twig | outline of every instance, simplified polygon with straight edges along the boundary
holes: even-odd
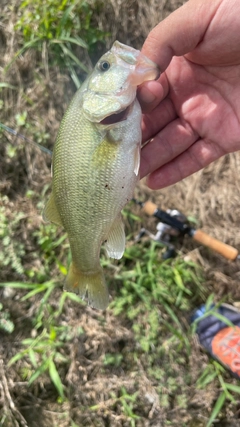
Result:
[[[11,413],[12,417],[12,421],[14,422],[14,427],[28,427],[27,423],[23,416],[22,415],[16,407],[10,393],[6,376],[5,377],[4,367],[4,363],[2,359],[0,359],[0,389],[3,395],[4,407],[4,408],[7,413]]]

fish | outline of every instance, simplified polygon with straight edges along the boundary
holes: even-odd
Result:
[[[71,250],[72,259],[66,279],[64,288],[66,291],[78,293],[81,298],[87,300],[89,305],[97,309],[106,309],[109,302],[109,295],[100,261],[100,250],[103,244],[109,257],[120,259],[125,251],[125,235],[121,212],[123,208],[132,197],[139,175],[141,140],[141,109],[136,96],[137,86],[148,80],[153,80],[159,77],[159,67],[139,51],[116,40],[110,50],[102,56],[91,73],[74,96],[61,122],[53,151],[52,172],[52,191],[43,213],[44,220],[59,225],[67,232]]]

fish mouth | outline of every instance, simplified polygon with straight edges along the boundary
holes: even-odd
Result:
[[[130,104],[129,106],[117,113],[112,114],[104,118],[100,123],[101,124],[106,125],[110,125],[118,123],[123,121],[126,120],[132,108],[133,104]]]

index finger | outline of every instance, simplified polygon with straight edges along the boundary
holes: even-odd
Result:
[[[182,6],[157,25],[149,34],[142,48],[142,53],[158,64],[160,68],[160,71],[164,71],[169,64],[173,56],[181,56],[190,52],[203,40],[206,31],[222,0],[213,0],[209,2],[201,0],[189,0]]]

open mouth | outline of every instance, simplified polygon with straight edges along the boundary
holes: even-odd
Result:
[[[121,122],[127,119],[128,116],[133,104],[132,104],[127,107],[127,108],[123,110],[118,113],[113,114],[103,119],[100,123],[101,124],[105,125],[109,125]]]

